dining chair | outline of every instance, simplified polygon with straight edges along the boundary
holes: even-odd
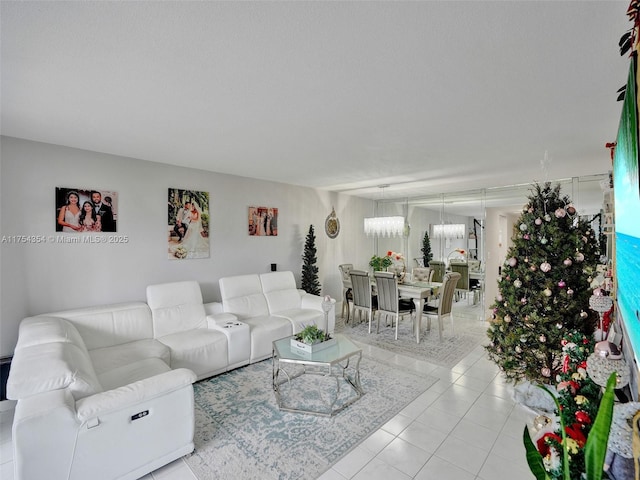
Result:
[[[349,300],[353,299],[351,284],[350,271],[353,270],[353,264],[340,264],[338,267],[340,272],[343,286],[342,297],[342,306],[341,315],[344,319],[346,308],[346,322],[350,321],[349,320],[350,314],[350,309]]]
[[[434,274],[434,270],[429,267],[414,267],[411,273],[411,277],[412,281],[422,282],[426,282],[431,283]]]
[[[449,270],[452,272],[456,272],[460,274],[460,277],[457,283],[456,288],[456,298],[459,298],[463,293],[466,297],[470,292],[470,288],[469,267],[468,263],[464,262],[456,262],[452,260],[449,266]]]
[[[443,334],[443,319],[448,316],[451,319],[452,333],[454,329],[454,325],[452,313],[453,298],[455,293],[457,283],[460,277],[460,274],[456,272],[449,272],[444,275],[441,286],[438,293],[439,301],[437,306],[425,305],[423,311],[423,315],[426,315],[428,319],[428,331],[431,327],[431,318],[434,317],[438,319],[439,334],[439,338],[442,342]]]
[[[424,258],[422,257],[417,257],[415,258],[414,259],[414,263],[415,261],[417,267],[425,267],[424,262]]]
[[[371,280],[368,272],[359,270],[351,270],[350,275],[353,298],[353,322],[355,325],[356,312],[360,321],[362,320],[362,313],[364,313],[366,318],[368,317],[370,323],[373,317],[376,306],[376,301],[373,295]]]
[[[404,307],[401,306],[398,289],[398,279],[394,273],[390,272],[374,272],[374,276],[377,292],[377,326],[376,333],[379,333],[380,316],[392,318],[392,327],[395,320],[395,339],[398,340],[398,328],[400,317],[406,315],[411,315],[412,311],[408,306]],[[369,323],[369,333],[371,333],[371,317]]]
[[[443,277],[445,273],[445,263],[442,261],[437,261],[433,260],[428,262],[430,267],[434,272],[432,280],[434,282],[442,282]]]

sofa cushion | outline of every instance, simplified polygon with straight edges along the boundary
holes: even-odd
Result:
[[[187,368],[193,371],[199,379],[205,378],[225,371],[228,364],[228,341],[226,335],[218,330],[210,330],[205,328],[189,330],[175,333],[157,339],[171,348],[171,369]]]
[[[58,389],[68,388],[76,400],[102,391],[102,387],[99,382],[93,368],[92,362],[86,350],[75,344],[64,342],[56,342],[21,348],[16,351],[12,363],[9,378],[7,384],[7,397],[16,400],[40,393]]]
[[[132,362],[104,372],[98,375],[98,378],[105,391],[114,389],[172,370],[167,364],[158,358],[149,358]]]
[[[260,275],[260,280],[262,285],[262,289],[268,304],[269,312],[272,314],[286,310],[290,310],[300,308],[301,302],[301,296],[299,291],[297,290],[293,273],[289,271],[273,272]]]
[[[206,318],[200,286],[195,280],[151,285],[146,288],[147,301],[152,313],[153,327],[154,331],[153,336],[159,338],[173,333],[206,327]]]
[[[220,278],[219,283],[224,312],[236,314],[240,319],[269,315],[269,309],[264,295],[262,291],[262,286],[258,274],[250,274],[230,277]]]
[[[119,345],[90,350],[89,355],[92,361],[94,369],[99,378],[101,374],[107,371],[148,358],[154,358],[162,360],[166,365],[170,365],[170,348],[158,340],[150,338],[127,343]]]
[[[84,342],[80,334],[74,325],[68,320],[62,318],[46,316],[43,315],[34,317],[26,318],[20,323],[18,341],[15,349],[17,350],[26,347],[47,343],[70,343],[85,346]]]
[[[153,338],[153,330],[149,306],[141,301],[124,303],[71,310],[46,314],[50,316],[65,318],[72,322],[81,335],[88,350],[116,345],[146,338]]]
[[[273,352],[273,347],[272,342],[279,339],[289,336],[293,334],[292,324],[287,318],[275,316],[260,316],[242,320],[250,326],[251,348],[250,362],[253,363],[271,357]]]

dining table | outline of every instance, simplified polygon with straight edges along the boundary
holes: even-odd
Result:
[[[413,333],[418,344],[420,341],[420,332],[422,320],[422,314],[425,302],[428,298],[437,296],[438,290],[442,283],[438,282],[427,282],[406,280],[398,283],[398,292],[400,297],[412,299],[416,310],[413,319]],[[351,287],[351,281],[346,279],[343,283],[346,291]],[[375,292],[375,280],[372,276],[371,281]],[[347,311],[347,321],[349,318],[349,308]],[[343,301],[349,302],[346,295]]]

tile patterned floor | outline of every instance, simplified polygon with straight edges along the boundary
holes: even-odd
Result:
[[[530,414],[511,400],[510,387],[501,380],[496,366],[487,359],[482,347],[476,348],[451,369],[441,367],[363,345],[363,351],[402,366],[423,371],[440,380],[321,476],[319,480],[387,480],[391,477],[395,480],[492,480],[502,478],[513,480],[530,480],[534,478],[527,467],[522,439],[522,430],[530,418]],[[0,402],[0,479],[13,480],[11,429],[14,402]],[[180,459],[143,477],[144,480],[197,480],[186,464]],[[475,315],[481,308],[461,305],[456,308],[458,315]]]

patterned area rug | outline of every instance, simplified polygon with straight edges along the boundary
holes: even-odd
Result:
[[[433,384],[436,378],[390,366],[364,356],[360,364],[361,382],[366,395],[333,417],[281,412],[278,408],[272,387],[272,362],[268,360],[232,371],[194,384],[196,417],[195,452],[185,460],[199,480],[218,479],[276,479],[283,480],[316,478]]]
[[[432,319],[432,326],[431,331],[426,331],[427,318],[423,317],[423,327],[419,343],[416,342],[412,330],[412,320],[408,315],[402,319],[399,326],[398,340],[395,340],[395,329],[385,326],[381,319],[379,335],[375,333],[375,320],[372,324],[372,333],[368,334],[368,321],[357,324],[344,326],[342,322],[337,322],[336,330],[348,336],[354,341],[373,346],[445,367],[450,368],[454,366],[476,347],[488,343],[487,330],[488,324],[475,318],[458,316],[454,314],[454,331],[452,332],[450,319],[445,319],[444,324],[443,340],[439,341],[437,321]]]

